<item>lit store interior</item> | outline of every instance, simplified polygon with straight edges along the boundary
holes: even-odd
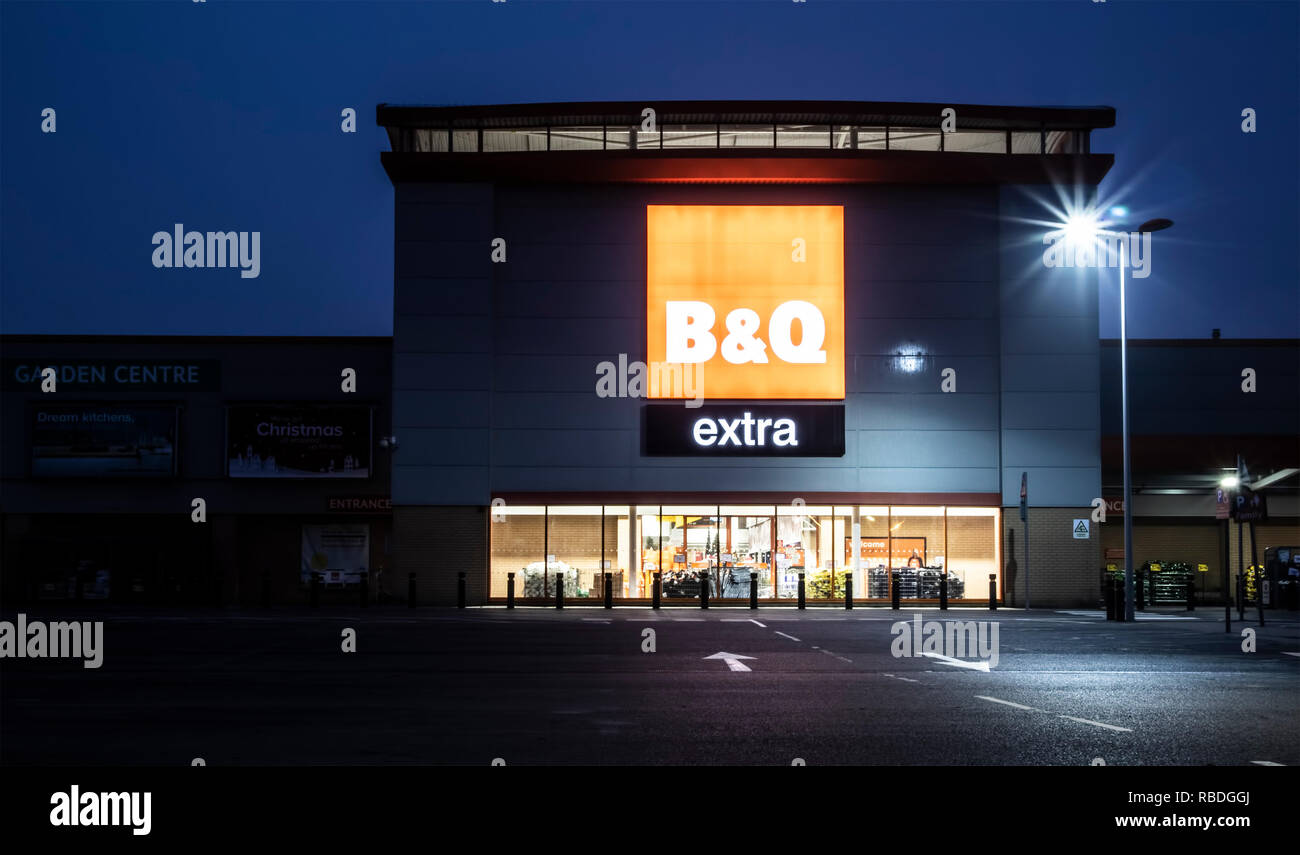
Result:
[[[491,599],[506,599],[510,574],[514,574],[516,599],[551,600],[561,579],[566,599],[602,598],[604,573],[609,573],[614,598],[634,601],[651,599],[654,574],[659,572],[664,600],[699,598],[702,577],[707,574],[710,599],[749,599],[751,573],[756,574],[759,600],[780,601],[797,599],[799,576],[804,575],[806,600],[843,600],[851,577],[853,599],[865,602],[890,600],[889,570],[896,570],[901,600],[938,600],[941,575],[947,575],[950,600],[987,601],[989,576],[1000,574],[1000,509],[992,507],[941,506],[691,505],[565,505],[492,507],[491,534]],[[854,511],[857,515],[859,570],[854,575]]]

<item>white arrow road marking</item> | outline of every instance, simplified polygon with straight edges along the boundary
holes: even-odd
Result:
[[[1059,717],[1078,722],[1092,725],[1120,732],[1132,732],[1131,729],[1104,723],[1086,719],[1065,715],[1060,715]]]
[[[988,662],[968,662],[931,652],[926,652],[921,655],[938,660],[943,664],[986,672],[990,671]]]
[[[791,635],[789,635],[780,631],[773,631],[778,635],[782,636],[792,641],[799,642],[800,640]]]
[[[720,659],[725,661],[731,671],[736,672],[748,672],[752,670],[740,661],[742,659],[754,661],[755,657],[720,652],[703,658],[704,660]]]
[[[1255,760],[1250,763],[1263,766],[1285,766],[1285,764],[1275,763],[1277,762],[1267,761]]]

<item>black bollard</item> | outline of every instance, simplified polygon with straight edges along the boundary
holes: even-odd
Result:
[[[408,608],[416,608],[416,576],[415,572],[408,572]]]
[[[894,610],[899,610],[901,605],[901,596],[899,571],[895,570],[890,570],[891,599],[891,608]]]
[[[756,571],[751,571],[750,576],[750,609],[758,609],[758,598],[757,594],[758,588],[758,575]]]
[[[555,607],[557,609],[563,609],[564,605],[563,576],[562,574],[557,574],[556,580]]]
[[[702,609],[709,609],[709,575],[707,571],[702,571],[700,578],[700,604]]]
[[[507,585],[507,602],[506,609],[515,609],[515,572],[508,572]]]
[[[852,594],[853,586],[853,573],[850,571],[844,574],[845,578],[845,609],[850,611],[853,607],[853,598]]]
[[[948,585],[947,572],[941,573],[939,589],[940,610],[948,610]]]
[[[989,610],[994,611],[998,609],[997,597],[996,574],[989,574]]]
[[[662,574],[658,570],[652,573],[652,609],[659,609],[661,605],[661,588]]]
[[[1115,606],[1116,616],[1115,620],[1123,623],[1126,619],[1126,605],[1127,599],[1125,581],[1125,576],[1116,576],[1113,580]]]
[[[1239,573],[1237,580],[1237,601],[1239,614],[1238,619],[1244,621],[1245,601],[1246,591],[1245,576]]]
[[[318,608],[320,600],[320,574],[313,571],[310,581],[310,586],[309,603],[312,608]]]
[[[264,570],[262,574],[261,583],[261,603],[263,608],[270,608],[271,604],[271,575],[269,570]]]
[[[368,573],[363,572],[359,574],[359,590],[360,606],[363,608],[368,608],[369,602],[369,594]]]
[[[1147,576],[1146,571],[1135,571],[1136,601],[1136,610],[1141,611],[1145,610],[1145,583]]]
[[[463,609],[467,607],[466,586],[466,571],[459,571],[457,583],[457,602],[458,608]]]
[[[798,601],[797,605],[798,609],[805,609],[806,599],[805,572],[801,571],[798,575],[798,587],[797,591]]]
[[[1107,621],[1114,621],[1116,618],[1116,603],[1114,579],[1110,574],[1104,574],[1102,580],[1102,592]]]
[[[1260,627],[1265,627],[1264,600],[1264,593],[1267,582],[1263,577],[1263,567],[1258,567],[1252,572],[1256,581],[1256,602],[1258,613],[1258,623]],[[1252,522],[1252,539],[1254,526]]]
[[[608,609],[612,609],[613,605],[613,597],[612,576],[612,572],[603,572],[603,578],[604,608]]]
[[[1195,585],[1193,577],[1189,577],[1187,581],[1186,590],[1186,610],[1190,612],[1195,610]]]

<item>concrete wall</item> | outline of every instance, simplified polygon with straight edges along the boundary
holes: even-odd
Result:
[[[1048,269],[1042,262],[1043,219],[1050,218],[1041,200],[1058,200],[1054,188],[1002,188],[998,204],[1002,228],[1000,248],[1000,340],[1002,487],[1004,505],[1018,504],[1022,473],[1027,473],[1030,506],[1062,507],[1086,506],[1101,495],[1098,291],[1097,269],[1062,268]]]

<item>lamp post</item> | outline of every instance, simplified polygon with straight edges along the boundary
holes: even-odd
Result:
[[[1064,227],[1068,239],[1094,243],[1099,236],[1118,238],[1119,254],[1121,375],[1122,397],[1122,442],[1123,446],[1125,599],[1124,621],[1134,621],[1134,578],[1132,532],[1133,516],[1128,391],[1126,284],[1125,268],[1128,262],[1127,244],[1130,233],[1099,227],[1095,214],[1087,213],[1069,217]],[[1144,234],[1162,230],[1174,225],[1171,219],[1157,218],[1146,221],[1130,234]],[[1122,217],[1128,214],[1126,207],[1115,207],[1110,212]]]
[[[1128,380],[1126,310],[1126,288],[1127,242],[1125,232],[1102,231],[1098,233],[1119,237],[1120,317],[1120,328],[1122,391],[1122,439],[1123,449],[1125,590],[1124,621],[1134,621],[1134,558],[1132,536],[1132,521],[1133,517]],[[1167,219],[1153,219],[1144,223],[1135,230],[1135,234],[1149,233],[1170,227],[1174,223]]]

